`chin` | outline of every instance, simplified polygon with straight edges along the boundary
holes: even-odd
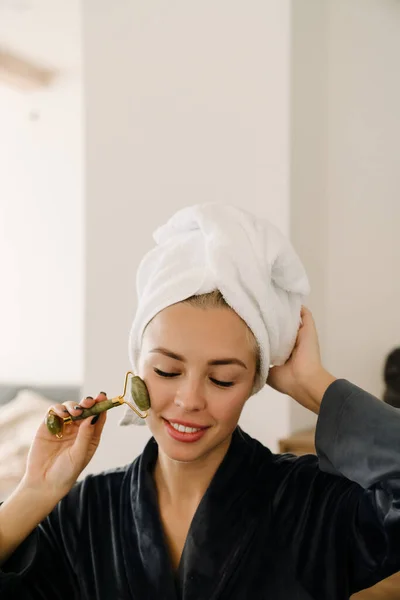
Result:
[[[169,460],[180,463],[185,464],[193,463],[203,458],[208,454],[206,450],[202,452],[198,450],[197,452],[192,449],[191,451],[183,450],[179,450],[170,448],[166,448],[165,447],[161,447],[164,453],[168,458]]]

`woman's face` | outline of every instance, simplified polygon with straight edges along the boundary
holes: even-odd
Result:
[[[139,363],[139,374],[147,385],[151,400],[151,408],[147,421],[151,431],[161,450],[172,460],[190,462],[204,457],[229,439],[237,424],[244,405],[252,390],[256,368],[256,356],[246,325],[230,308],[198,308],[186,303],[178,303],[163,310],[151,321],[144,334]]]

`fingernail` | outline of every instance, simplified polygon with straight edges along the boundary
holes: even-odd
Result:
[[[100,394],[104,394],[102,395],[107,396],[107,394],[103,391],[101,391]]]
[[[97,415],[93,417],[91,421],[91,424],[94,425],[98,420],[99,419],[99,415]]]
[[[64,407],[63,412],[68,413],[68,409],[65,408]]]
[[[94,398],[92,396],[88,396],[84,399],[88,399],[92,400]]]
[[[84,409],[83,407],[79,405],[75,405],[73,408],[76,410],[78,409],[82,410]]]

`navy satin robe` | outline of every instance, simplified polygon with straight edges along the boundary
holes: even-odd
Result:
[[[276,455],[237,428],[228,451],[201,502],[190,527],[178,572],[172,570],[160,521],[152,472],[157,456],[157,444],[151,439],[140,457],[128,466],[88,477],[77,484],[5,563],[0,574],[0,598],[24,600],[240,600],[345,600],[353,592],[371,585],[400,569],[400,411],[387,405],[345,380],[338,380],[329,387],[323,399],[316,432],[317,456]]]

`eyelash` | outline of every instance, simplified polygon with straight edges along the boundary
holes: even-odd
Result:
[[[160,370],[156,368],[154,368],[154,372],[161,377],[170,378],[176,377],[180,374],[176,373],[168,373]],[[220,387],[226,388],[234,386],[234,382],[229,382],[221,381],[211,378],[210,379],[212,382]]]

